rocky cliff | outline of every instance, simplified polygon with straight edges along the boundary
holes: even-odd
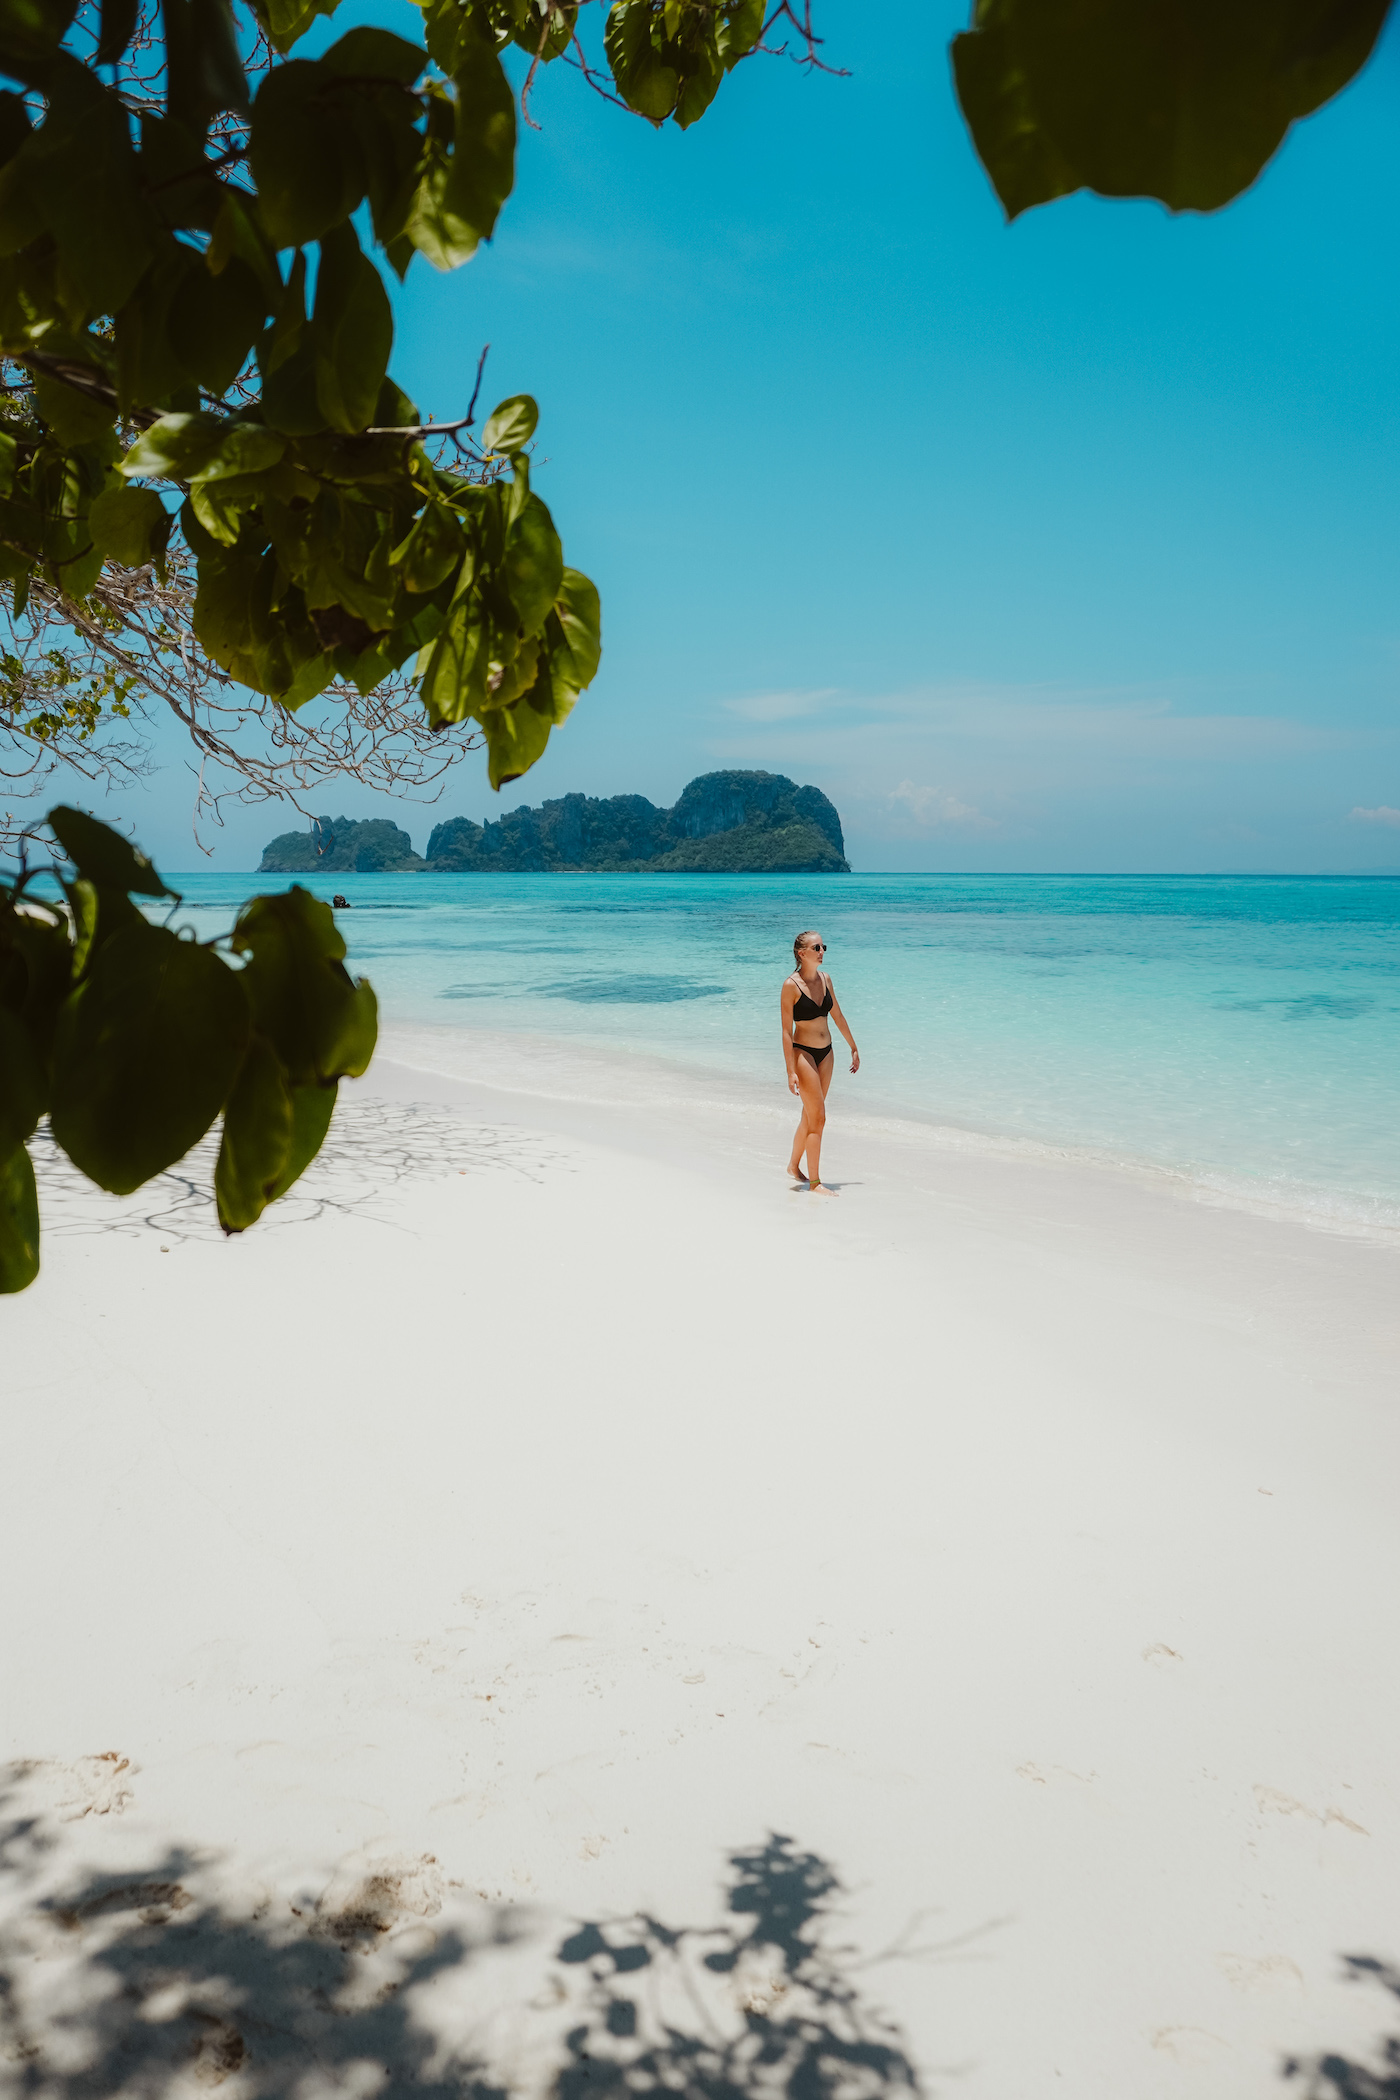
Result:
[[[273,840],[264,850],[258,873],[361,872],[372,873],[419,870],[425,863],[413,850],[409,835],[387,819],[354,820],[320,817],[311,831],[288,832]]]
[[[414,853],[408,835],[387,820],[318,819],[316,830],[283,834],[265,849],[259,873],[384,872],[427,868],[435,872],[521,872],[848,873],[840,820],[834,805],[819,790],[767,772],[724,770],[693,779],[669,811],[633,794],[600,799],[577,794],[516,810],[481,826],[465,818],[447,819],[432,830],[425,860]]]
[[[770,773],[727,770],[704,775],[689,783],[672,810],[660,809],[638,795],[599,799],[573,794],[535,808],[521,808],[482,826],[460,817],[437,825],[429,838],[426,863],[429,870],[470,872],[625,871],[641,872],[820,873],[849,872],[838,812],[818,789]]]

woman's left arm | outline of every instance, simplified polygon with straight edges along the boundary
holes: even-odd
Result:
[[[831,1018],[850,1047],[851,1053],[851,1073],[857,1073],[860,1067],[860,1056],[854,1037],[843,1013],[835,992],[834,981],[828,976],[833,1002]]]

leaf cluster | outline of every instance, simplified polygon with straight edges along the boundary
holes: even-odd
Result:
[[[32,577],[23,619],[0,619],[0,700],[0,791],[28,800],[57,769],[109,789],[124,787],[150,770],[149,724],[168,709],[193,744],[198,770],[194,820],[220,823],[224,801],[286,800],[308,817],[321,805],[324,787],[351,779],[378,791],[430,798],[438,780],[484,741],[474,724],[444,733],[430,727],[415,694],[411,663],[365,695],[344,679],[333,679],[318,701],[293,713],[276,700],[240,685],[208,656],[192,623],[198,584],[195,558],[177,533],[168,548],[163,574],[108,563],[86,600],[66,601],[41,572]],[[17,850],[26,829],[18,812],[0,814],[0,855]]]
[[[500,49],[514,40],[548,61],[570,40],[576,10],[534,0],[427,0],[421,43],[367,25],[351,29],[314,60],[287,54],[331,0],[259,0],[258,31],[274,57],[254,89],[242,61],[247,38],[226,0],[168,0],[156,95],[131,0],[106,0],[89,50],[72,0],[33,0],[0,13],[0,68],[20,89],[0,91],[0,354],[27,382],[0,412],[0,574],[11,583],[18,617],[36,573],[76,607],[114,564],[162,577],[176,530],[199,564],[193,629],[210,658],[239,683],[294,710],[338,680],[366,694],[411,663],[434,727],[473,719],[484,733],[496,786],[532,762],[598,668],[600,645],[597,593],[564,559],[549,513],[529,487],[528,446],[537,414],[527,396],[503,404],[450,470],[433,461],[417,410],[388,375],[394,329],[387,292],[365,237],[400,277],[420,254],[441,271],[462,264],[491,233],[514,178],[516,112]]]
[[[952,55],[957,92],[977,150],[1009,216],[1084,187],[1104,195],[1155,197],[1174,210],[1214,211],[1253,183],[1293,123],[1342,90],[1370,56],[1391,0],[1089,0],[976,0],[972,29],[953,40]]]
[[[379,257],[401,279],[419,255],[443,272],[463,264],[491,234],[515,180],[516,104],[501,56],[512,45],[541,65],[567,55],[594,79],[577,43],[578,0],[421,0],[421,39],[357,25],[310,59],[296,47],[331,0],[164,0],[157,15],[145,0],[19,0],[1,11],[0,172],[0,361],[20,378],[0,399],[0,568],[19,618],[36,578],[74,608],[89,604],[115,568],[165,579],[175,542],[198,563],[192,632],[207,658],[235,683],[292,711],[336,685],[367,695],[395,676],[414,681],[432,729],[471,721],[484,737],[495,787],[529,768],[596,672],[601,649],[597,593],[564,558],[550,514],[528,483],[536,405],[525,395],[502,403],[475,440],[475,399],[454,424],[428,425],[389,375],[394,323]],[[761,45],[760,0],[614,0],[603,37],[619,101],[654,122],[694,123],[735,64]],[[52,734],[81,741],[113,707],[115,684],[74,714],[72,696],[52,715]]]
[[[137,901],[179,900],[145,857],[118,833],[80,811],[60,805],[46,819],[63,860],[53,870],[64,902],[53,904],[31,893],[31,869],[0,889],[0,1293],[23,1290],[39,1271],[39,1215],[28,1140],[46,1115],[55,1141],[84,1175],[108,1192],[128,1194],[181,1158],[223,1116],[215,1185],[220,1219],[227,1233],[243,1231],[297,1180],[325,1140],[340,1079],[366,1070],[377,1039],[377,1005],[367,981],[350,979],[331,909],[300,888],[250,900],[224,944],[240,963],[148,916]]]
[[[683,129],[697,121],[710,106],[727,72],[758,47],[764,27],[763,0],[622,0],[610,10],[605,36],[605,48],[619,97],[632,109],[658,125],[669,118]]]

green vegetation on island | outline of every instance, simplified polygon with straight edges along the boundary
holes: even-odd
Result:
[[[514,872],[849,873],[838,812],[822,791],[767,772],[724,770],[691,780],[672,809],[659,808],[638,794],[598,799],[575,793],[480,825],[459,816],[434,827],[424,858],[414,853],[409,835],[389,821],[319,818],[310,831],[285,833],[266,847],[259,873],[358,872]]]
[[[316,820],[312,830],[283,833],[264,850],[259,872],[287,873],[342,872],[376,873],[420,870],[426,863],[414,852],[409,834],[387,819],[352,820],[325,816]]]

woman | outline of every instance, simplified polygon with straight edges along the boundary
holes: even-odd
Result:
[[[795,1180],[802,1181],[801,1160],[805,1149],[808,1187],[813,1194],[833,1194],[820,1182],[820,1151],[825,1119],[825,1100],[834,1068],[828,1014],[851,1048],[851,1073],[859,1071],[860,1057],[853,1036],[835,996],[833,984],[820,965],[826,949],[819,934],[808,929],[794,940],[795,971],[783,984],[780,1001],[783,1033],[783,1048],[790,1091],[801,1098],[802,1114],[796,1131],[788,1170]]]

